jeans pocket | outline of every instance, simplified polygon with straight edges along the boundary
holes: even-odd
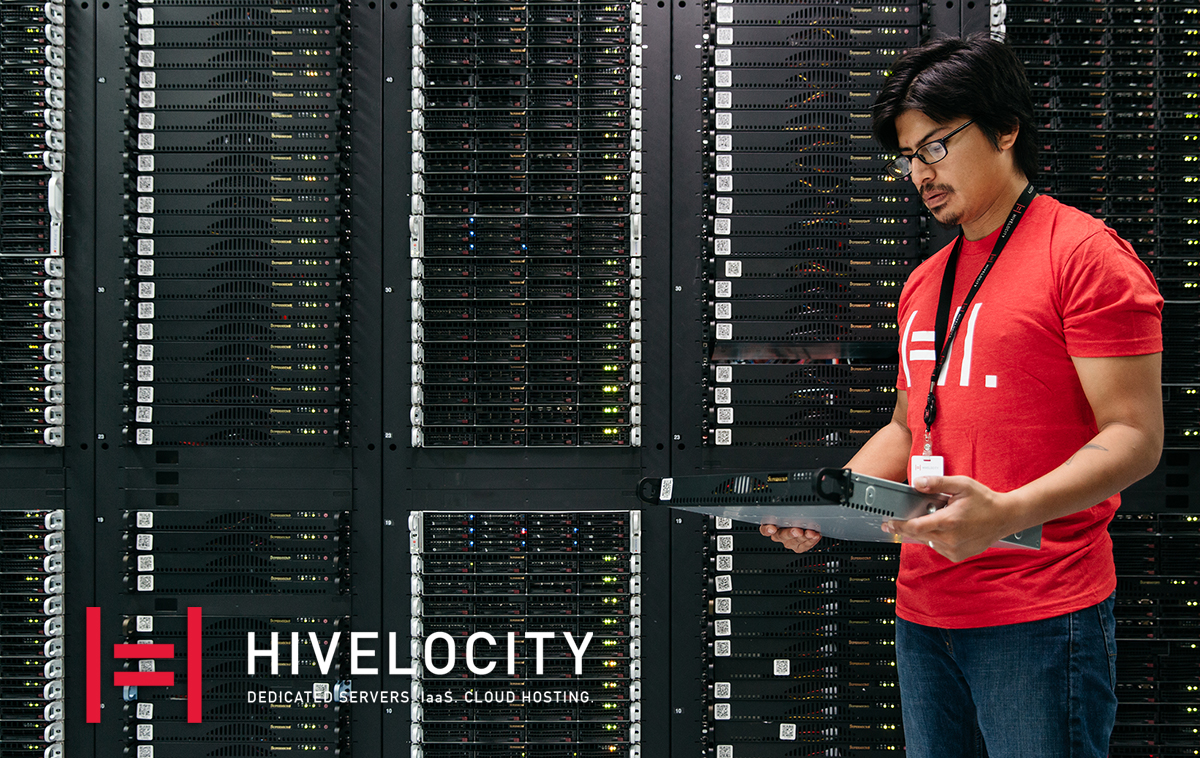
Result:
[[[1095,606],[1098,617],[1099,627],[1101,631],[1107,656],[1109,680],[1111,689],[1115,693],[1117,678],[1116,666],[1117,656],[1117,645],[1115,637],[1115,618],[1114,614],[1115,592],[1108,599]]]

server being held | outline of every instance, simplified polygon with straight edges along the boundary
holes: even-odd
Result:
[[[983,755],[980,737],[990,757],[1106,756],[1116,708],[1113,600],[1116,581],[1108,524],[1119,504],[1119,491],[1154,470],[1162,448],[1161,299],[1151,275],[1130,246],[1101,221],[1032,190],[1037,156],[1029,88],[1021,65],[1008,46],[986,36],[936,39],[899,57],[873,108],[874,137],[897,156],[886,168],[895,178],[910,178],[928,210],[941,224],[962,226],[959,238],[914,270],[899,301],[900,365],[895,415],[847,464],[856,472],[912,483],[921,491],[949,493],[949,506],[931,515],[883,527],[906,538],[897,583],[896,647],[908,756],[915,758]],[[817,532],[762,526],[762,532],[797,553],[809,550],[821,538]],[[989,548],[999,537],[1044,523],[1040,551]]]

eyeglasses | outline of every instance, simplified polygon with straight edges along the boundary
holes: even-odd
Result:
[[[946,142],[953,136],[973,123],[972,119],[953,130],[942,138],[928,142],[917,149],[912,156],[899,156],[885,165],[885,171],[891,176],[898,179],[908,178],[912,171],[912,157],[918,158],[927,165],[932,165],[944,159],[948,153]]]

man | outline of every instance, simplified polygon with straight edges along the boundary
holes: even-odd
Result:
[[[941,224],[961,226],[960,242],[939,251],[911,274],[899,302],[900,366],[895,416],[846,465],[855,471],[949,495],[949,504],[938,513],[882,527],[905,539],[897,583],[897,656],[908,758],[943,758],[984,755],[980,736],[990,758],[1106,756],[1115,713],[1114,566],[1107,527],[1119,503],[1119,491],[1154,470],[1162,448],[1161,359],[1161,300],[1152,277],[1127,243],[1097,219],[1026,188],[1038,169],[1031,101],[1022,66],[1007,45],[984,36],[939,39],[901,54],[874,106],[874,136],[897,157],[887,168],[895,177],[909,177],[930,212]],[[763,526],[760,531],[795,552],[805,552],[820,540],[818,532]],[[991,547],[999,538],[1044,523],[1039,551]]]

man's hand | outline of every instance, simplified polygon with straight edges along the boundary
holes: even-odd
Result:
[[[948,504],[935,513],[905,521],[889,521],[884,523],[882,531],[925,544],[953,562],[961,561],[981,553],[1001,538],[1033,525],[1020,523],[1021,517],[1005,493],[997,493],[974,479],[964,476],[918,477],[914,487],[923,493],[945,493],[950,496]]]
[[[795,528],[778,529],[775,525],[763,524],[760,528],[760,533],[783,545],[784,547],[797,553],[803,553],[814,547],[822,537],[818,531]]]

